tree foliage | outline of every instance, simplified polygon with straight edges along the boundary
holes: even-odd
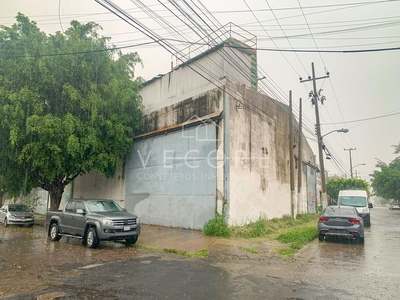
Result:
[[[380,161],[375,166],[381,170],[375,170],[372,175],[372,181],[371,185],[374,191],[374,194],[383,198],[388,199],[400,200],[400,158],[397,158],[389,164],[385,164],[384,162]]]
[[[327,193],[330,198],[332,203],[336,203],[338,196],[340,190],[361,189],[366,191],[369,198],[370,194],[369,187],[369,183],[364,180],[360,179],[351,178],[345,179],[347,178],[334,178],[328,180],[326,185],[327,189]]]
[[[83,24],[73,20],[65,33],[57,32],[52,35],[47,35],[38,28],[35,22],[20,13],[16,18],[17,22],[10,27],[0,26],[0,164],[0,190],[16,193],[22,191],[28,192],[34,185],[50,192],[51,208],[58,208],[64,188],[75,178],[90,171],[96,171],[105,177],[112,177],[116,169],[130,150],[133,140],[133,136],[141,121],[142,115],[142,103],[138,92],[142,82],[141,78],[134,78],[135,65],[142,62],[136,53],[123,54],[107,44],[110,39],[99,35],[101,28],[98,24],[91,22]]]

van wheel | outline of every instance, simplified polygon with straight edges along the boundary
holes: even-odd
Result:
[[[88,229],[86,236],[86,243],[89,248],[96,248],[99,246],[100,242],[100,241],[97,236],[97,234],[95,228],[92,227]]]
[[[57,223],[53,223],[50,228],[50,239],[53,241],[59,241],[61,239],[61,235],[59,235],[59,232]]]

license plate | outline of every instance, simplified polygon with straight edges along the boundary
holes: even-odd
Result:
[[[130,227],[128,226],[124,226],[123,230],[126,231],[130,231]]]

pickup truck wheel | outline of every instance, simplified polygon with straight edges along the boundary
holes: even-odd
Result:
[[[89,248],[96,248],[99,246],[100,242],[100,241],[97,236],[95,228],[91,227],[93,228],[89,228],[87,233],[86,236],[86,243]]]
[[[53,223],[50,228],[50,239],[53,241],[59,241],[61,239],[61,235],[59,235],[59,232],[57,223]]]
[[[133,237],[125,239],[126,245],[131,245],[136,243],[138,239],[138,236],[133,236]]]

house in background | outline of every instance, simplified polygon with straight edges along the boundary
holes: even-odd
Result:
[[[168,73],[145,82],[141,93],[143,100],[145,116],[141,133],[135,138],[132,150],[123,167],[118,169],[114,179],[104,179],[93,172],[77,178],[64,192],[63,201],[73,198],[103,198],[115,200],[128,210],[140,216],[142,222],[149,224],[197,229],[201,229],[208,220],[214,218],[216,212],[225,213],[226,219],[230,225],[242,225],[255,221],[260,217],[273,218],[292,214],[291,206],[293,201],[295,213],[315,212],[317,202],[315,157],[304,135],[299,136],[299,126],[295,119],[289,124],[290,111],[288,106],[257,91],[258,78],[256,50],[238,39],[230,38],[224,42],[177,66]],[[301,168],[302,179],[301,192],[294,201],[291,197],[290,182],[290,146],[289,135],[291,129],[294,137],[295,182],[297,182],[297,169]],[[298,161],[299,149],[302,153],[302,162]],[[296,147],[302,138],[302,148]]]

